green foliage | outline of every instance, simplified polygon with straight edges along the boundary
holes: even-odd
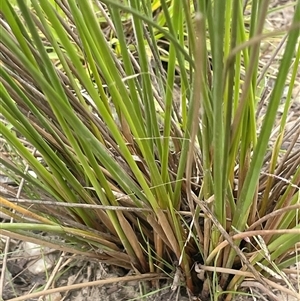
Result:
[[[259,60],[262,41],[277,34],[265,32],[264,27],[269,1],[252,1],[250,22],[246,21],[241,1],[194,1],[195,7],[187,1],[152,1],[148,0],[114,1],[18,1],[13,5],[9,0],[4,0],[1,9],[1,37],[2,41],[0,99],[1,113],[4,117],[1,132],[12,152],[35,173],[35,177],[9,158],[0,158],[0,163],[24,179],[38,199],[30,209],[3,199],[3,210],[15,218],[15,224],[1,224],[2,229],[29,239],[35,237],[32,229],[58,234],[62,237],[61,249],[94,257],[106,262],[128,268],[133,267],[143,273],[170,269],[174,261],[179,262],[189,289],[203,298],[214,298],[210,291],[218,282],[218,290],[235,290],[248,273],[265,285],[267,267],[276,273],[297,260],[295,246],[299,240],[299,159],[295,159],[292,149],[282,157],[281,147],[300,55],[299,35],[300,3],[296,3],[293,24],[287,31],[287,42],[261,125],[256,116],[265,90],[263,85],[268,79],[268,72],[263,73]],[[278,136],[268,160],[269,143],[280,103],[289,73],[288,94]],[[193,265],[201,261],[203,270],[215,265],[215,274],[206,273],[201,281],[197,276]],[[229,278],[228,269],[245,271]],[[227,273],[219,272],[218,268],[228,268]],[[37,223],[27,223],[29,217]],[[7,208],[14,209],[16,214],[11,213]]]

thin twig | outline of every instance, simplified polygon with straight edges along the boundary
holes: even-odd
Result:
[[[267,285],[264,278],[262,276],[253,266],[246,257],[245,255],[238,247],[234,242],[232,238],[223,227],[217,219],[212,213],[205,202],[204,201],[200,201],[195,195],[194,198],[195,202],[199,205],[202,211],[206,214],[208,218],[210,218],[222,235],[230,245],[235,251],[242,261],[252,273],[255,278],[262,283],[262,284]]]
[[[163,279],[167,276],[163,274],[152,273],[148,273],[146,274],[136,275],[132,276],[118,277],[111,278],[94,281],[83,283],[74,284],[47,290],[33,293],[18,297],[7,300],[8,301],[22,301],[31,299],[36,298],[41,296],[50,295],[54,293],[84,288],[95,286],[101,286],[114,283],[120,282],[143,281]]]
[[[52,283],[64,259],[64,257],[66,253],[64,251],[60,256],[58,261],[51,274],[43,290],[43,291],[47,291]],[[42,296],[40,297],[39,297],[38,301],[43,301],[42,298],[43,300]]]
[[[140,212],[153,212],[153,209],[147,208],[123,207],[125,206],[115,206],[99,205],[91,204],[71,203],[67,203],[54,201],[38,200],[11,198],[7,198],[7,200],[13,203],[27,204],[34,205],[52,206],[63,207],[77,208],[94,209],[98,209],[116,211]],[[182,215],[188,216],[192,216],[192,213],[188,211],[178,211],[175,213]],[[167,212],[169,210],[162,210],[163,212]],[[205,216],[202,214],[200,214],[200,216]]]

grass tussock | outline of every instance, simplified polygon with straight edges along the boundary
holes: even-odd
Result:
[[[270,10],[269,1],[248,1],[244,8],[241,1],[139,1],[15,1],[4,0],[1,9],[1,64],[0,101],[2,118],[1,134],[6,143],[0,159],[1,167],[23,188],[17,199],[1,198],[1,211],[12,217],[15,223],[3,223],[1,227],[4,234],[26,240],[43,240],[35,231],[41,231],[61,237],[59,248],[65,252],[76,253],[141,273],[175,273],[174,264],[181,270],[189,293],[200,296],[204,300],[230,299],[245,277],[255,279],[270,289],[280,286],[275,276],[285,279],[282,271],[299,260],[298,247],[300,230],[299,217],[299,198],[300,168],[297,143],[300,131],[297,121],[286,131],[300,56],[299,39],[300,3],[295,1],[293,22],[285,30],[269,31],[264,27]],[[276,76],[260,60],[263,48],[270,39],[284,45]],[[288,90],[280,120],[277,115],[284,89]],[[290,288],[289,293],[297,297],[297,292]],[[5,187],[8,195],[11,187]]]

